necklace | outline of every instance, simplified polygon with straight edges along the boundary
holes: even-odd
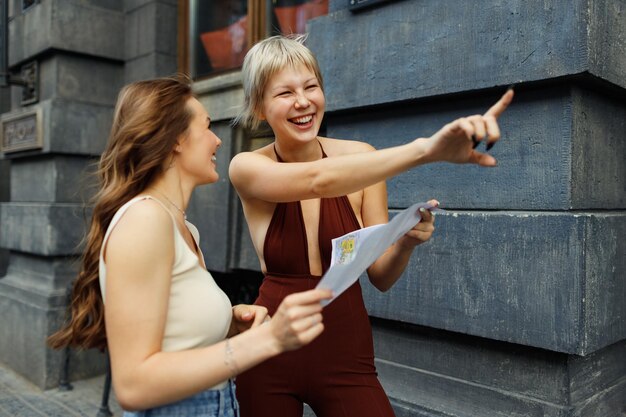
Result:
[[[180,212],[182,213],[184,220],[187,220],[187,216],[185,212],[185,211],[180,208],[171,200],[166,195],[155,188],[154,189],[155,191],[162,196],[174,207]]]

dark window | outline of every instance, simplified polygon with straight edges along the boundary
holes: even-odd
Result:
[[[253,44],[268,36],[279,34],[305,33],[308,20],[328,13],[328,0],[272,0],[271,5],[265,0],[189,0],[180,8],[181,20],[182,42],[179,49],[181,55],[179,62],[180,70],[190,74],[195,79],[239,68],[242,64],[245,54]]]

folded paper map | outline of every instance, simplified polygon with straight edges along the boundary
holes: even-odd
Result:
[[[333,298],[321,303],[327,305],[357,281],[360,275],[383,254],[385,250],[389,247],[421,221],[420,208],[424,208],[431,211],[441,211],[430,203],[417,203],[397,214],[389,223],[367,227],[349,233],[332,240],[332,246],[331,265],[316,287],[320,288],[329,289],[333,292]]]

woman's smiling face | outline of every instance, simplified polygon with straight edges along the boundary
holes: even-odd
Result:
[[[271,127],[277,139],[288,139],[306,142],[313,140],[317,137],[323,117],[325,108],[325,98],[320,84],[314,73],[303,64],[298,64],[294,66],[287,66],[273,75],[270,79],[264,91],[261,119],[266,120]]]

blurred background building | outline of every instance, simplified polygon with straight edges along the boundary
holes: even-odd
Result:
[[[263,129],[252,132],[230,126],[242,98],[240,67],[244,54],[254,42],[276,33],[309,32],[308,45],[317,54],[325,79],[327,111],[323,128],[326,136],[366,141],[381,149],[431,134],[456,117],[483,112],[513,83],[517,98],[500,120],[504,138],[491,150],[501,165],[493,170],[438,164],[417,168],[388,182],[391,213],[430,198],[437,198],[448,212],[438,214],[434,239],[417,249],[404,276],[389,293],[380,294],[363,279],[364,292],[374,331],[378,373],[399,417],[490,416],[612,417],[626,415],[626,39],[626,2],[622,0],[396,0],[0,0],[0,139],[0,361],[40,387],[54,388],[63,376],[64,354],[46,348],[44,341],[64,320],[68,288],[75,276],[77,257],[89,212],[84,205],[93,191],[92,168],[105,144],[118,91],[127,82],[180,72],[192,74],[196,92],[211,114],[213,130],[224,140],[218,158],[221,181],[196,191],[187,214],[201,231],[207,264],[234,301],[252,301],[260,281],[259,267],[236,195],[228,181],[227,166],[233,154],[269,143],[272,133]],[[104,356],[99,352],[70,352],[69,377],[74,380],[104,372]]]

